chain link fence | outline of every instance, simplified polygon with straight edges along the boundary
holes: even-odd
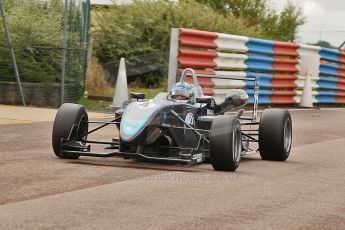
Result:
[[[22,104],[15,73],[15,66],[10,52],[12,47],[13,48],[26,103],[30,105],[50,106],[57,107],[61,102],[61,92],[64,93],[63,102],[73,102],[77,101],[83,92],[87,66],[88,35],[90,16],[90,0],[1,0],[4,10],[4,14],[0,23],[1,27],[0,32],[0,103],[11,104]],[[6,29],[7,25],[9,29],[9,35],[7,38]],[[65,63],[63,57],[65,50],[66,56]],[[64,34],[66,38],[66,43],[64,43]],[[64,91],[60,90],[64,84]],[[65,82],[60,82],[62,77]],[[65,72],[61,71],[65,68]]]

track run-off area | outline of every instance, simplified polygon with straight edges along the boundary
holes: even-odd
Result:
[[[49,228],[98,229],[238,229],[345,229],[345,108],[290,110],[293,123],[293,146],[290,156],[286,162],[262,161],[258,153],[243,158],[235,173],[214,171],[211,165],[186,166],[166,164],[155,164],[117,158],[96,158],[82,157],[77,160],[65,160],[55,157],[51,145],[51,136],[55,109],[26,108],[0,105],[0,229],[45,229]],[[110,127],[95,134],[95,139],[107,139],[115,136],[117,131]],[[111,119],[112,113],[89,113],[90,119]]]

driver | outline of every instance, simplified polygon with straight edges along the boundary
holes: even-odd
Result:
[[[170,97],[176,100],[185,100],[190,101],[194,96],[194,85],[184,82],[179,82],[175,84],[174,84],[170,92]]]

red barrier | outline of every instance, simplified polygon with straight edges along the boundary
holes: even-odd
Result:
[[[202,48],[216,49],[218,47],[217,46],[214,40],[218,38],[218,37],[217,33],[202,31],[195,30],[191,29],[180,29],[180,33],[179,37],[180,43],[181,45],[186,46]]]
[[[195,50],[183,49],[179,49],[179,54],[177,58],[180,64],[180,67],[185,68],[215,68],[217,64],[213,62],[214,58],[218,57],[217,56],[216,52],[206,51]]]
[[[345,92],[339,91],[337,92],[336,101],[338,103],[345,103]]]
[[[215,86],[214,81],[213,83],[212,78],[206,77],[198,77],[198,81],[201,87],[211,88]],[[213,71],[197,70],[196,73],[198,74],[215,75],[215,72]],[[187,76],[185,80],[189,83],[192,84],[194,83],[192,76]],[[181,72],[183,71],[182,69]]]
[[[300,46],[298,44],[286,42],[280,42],[276,41],[273,47],[273,48],[275,55],[282,55],[287,56],[296,57],[299,55],[297,51],[297,50]]]
[[[343,78],[337,78],[337,81],[340,83],[345,83],[345,79]]]
[[[296,86],[295,81],[296,79],[297,81],[297,76],[295,75],[276,74],[275,74],[274,73],[272,81],[271,82],[273,88],[288,88],[295,89]]]
[[[203,94],[207,96],[213,96],[214,95],[214,91],[210,88],[202,88]]]
[[[338,76],[343,77],[345,77],[345,67],[344,66],[340,66],[337,71],[338,72]]]
[[[337,85],[337,89],[340,90],[345,91],[345,83],[343,82],[339,82],[335,85]]]
[[[270,97],[272,104],[292,104],[296,103],[293,97],[297,94],[293,91],[276,90],[272,90],[272,95]]]
[[[345,52],[340,52],[339,57],[340,62],[345,64]]]
[[[203,77],[198,77],[198,81],[200,85],[203,89],[204,87],[208,88],[211,88],[215,86],[215,85],[211,78]],[[193,84],[193,80],[192,77],[187,77],[186,79],[186,83],[187,82],[191,84]]]
[[[276,71],[282,72],[297,73],[298,71],[297,67],[298,61],[294,59],[274,59],[274,62],[272,64],[273,69]]]

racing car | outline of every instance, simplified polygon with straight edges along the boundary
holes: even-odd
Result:
[[[170,163],[194,165],[202,163],[210,163],[215,170],[226,171],[235,171],[238,167],[242,156],[259,151],[263,160],[283,161],[287,159],[290,153],[292,138],[292,121],[289,112],[284,109],[264,109],[259,122],[257,116],[259,84],[258,78],[248,78],[198,74],[195,70],[188,68],[180,72],[180,80],[172,88],[170,92],[161,92],[152,99],[146,101],[144,93],[131,93],[131,99],[123,103],[122,107],[117,110],[111,121],[89,121],[87,112],[83,106],[69,103],[63,104],[59,109],[55,118],[52,135],[52,144],[55,155],[60,158],[71,159],[76,159],[81,156],[98,157],[122,157],[126,159],[132,158],[149,162]],[[221,98],[204,95],[198,81],[198,77],[253,81],[254,89],[254,95],[253,112],[246,116],[244,114],[244,108],[248,101],[248,94],[242,90],[231,90]],[[115,128],[119,128],[119,137],[104,141],[89,140],[87,136],[109,125],[114,125],[114,137],[115,135]],[[91,151],[91,147],[96,144],[105,145],[104,151],[100,152]],[[98,127],[89,130],[89,124],[98,124]],[[193,79],[191,83],[186,82],[186,78]],[[256,142],[257,150],[251,148]],[[236,110],[232,114],[227,112]]]

